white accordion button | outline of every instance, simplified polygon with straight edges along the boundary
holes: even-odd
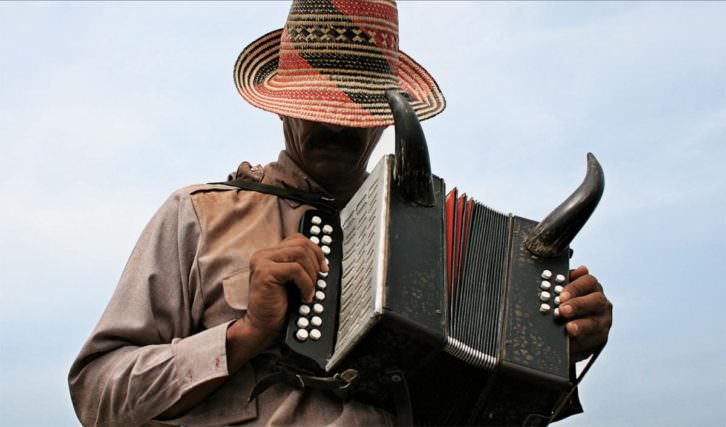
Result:
[[[543,280],[540,285],[540,288],[543,290],[548,290],[551,288],[551,284],[549,281],[545,280]]]
[[[552,272],[549,270],[545,270],[541,273],[541,277],[546,280],[549,280],[552,276]]]
[[[330,245],[332,242],[332,237],[328,235],[324,235],[321,240],[323,244],[328,245]]]
[[[326,256],[325,260],[326,264],[328,264],[329,266],[330,262],[329,260]]]
[[[546,304],[544,303],[540,305],[539,311],[544,314],[549,312],[551,308],[549,304]]]
[[[322,304],[317,303],[313,305],[313,312],[319,314],[323,312],[324,310],[324,308]]]
[[[560,303],[560,297],[558,296],[554,298],[554,301],[555,305],[559,305]]]
[[[296,336],[297,339],[302,342],[306,341],[309,335],[307,330],[305,329],[298,329],[295,336]]]
[[[554,316],[557,317],[561,316],[560,315],[559,312],[559,308],[555,308],[554,312]]]
[[[313,216],[311,219],[312,224],[316,225],[320,225],[322,223],[322,219],[318,216]]]
[[[319,245],[320,243],[320,239],[316,236],[311,236],[310,239],[314,244]]]
[[[318,280],[317,281],[317,287],[320,289],[325,289],[327,287],[327,283],[324,280],[320,279]]]
[[[298,328],[302,328],[303,329],[308,327],[309,325],[309,321],[307,318],[303,317],[299,317],[297,321],[297,324]]]
[[[314,225],[310,227],[310,234],[315,235],[316,235],[320,234],[321,230],[317,225]]]
[[[318,271],[318,275],[321,277],[326,278],[328,276],[328,272],[324,272],[320,271],[319,273]]]
[[[560,294],[563,290],[563,287],[559,285],[558,285],[554,287],[554,291],[556,294]]]
[[[327,224],[323,226],[322,231],[326,234],[331,234],[333,231],[333,227],[330,225]]]
[[[316,291],[315,294],[315,299],[319,301],[324,301],[326,296],[324,292],[322,291]]]
[[[312,329],[309,334],[310,338],[314,340],[319,340],[321,337],[321,331],[317,329]]]
[[[306,316],[306,315],[310,314],[311,309],[310,308],[308,305],[304,305],[304,304],[300,306],[298,311],[300,315]]]
[[[566,279],[564,275],[560,274],[557,274],[555,280],[555,281],[557,284],[561,284],[565,282]]]
[[[331,251],[330,247],[325,245],[324,245],[320,247],[322,251],[325,255],[329,255]]]
[[[540,295],[540,300],[543,301],[547,301],[550,299],[551,295],[549,292],[543,291]]]
[[[321,317],[317,316],[313,316],[311,319],[311,323],[313,327],[319,327],[322,325],[322,321]]]

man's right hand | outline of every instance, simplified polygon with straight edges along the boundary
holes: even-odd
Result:
[[[234,342],[253,344],[259,352],[273,344],[284,324],[288,303],[286,284],[291,282],[299,289],[302,299],[308,302],[312,301],[318,272],[328,272],[328,267],[321,249],[302,234],[296,233],[289,236],[275,246],[257,251],[251,257],[249,263],[250,272],[248,305],[247,314],[229,327],[228,334],[228,341],[232,340],[230,350],[235,353]]]

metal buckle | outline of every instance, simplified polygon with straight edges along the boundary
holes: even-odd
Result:
[[[358,371],[354,369],[348,369],[340,373],[336,373],[334,376],[334,380],[337,382],[341,382],[344,384],[341,386],[339,386],[339,390],[345,390],[350,387],[351,384],[357,379],[358,375]]]

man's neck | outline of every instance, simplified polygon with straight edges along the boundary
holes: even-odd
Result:
[[[321,177],[313,177],[321,186],[335,198],[338,208],[342,208],[349,202],[368,176],[367,172],[363,171],[363,172],[349,177],[345,180],[335,179],[337,180],[327,180]]]
[[[306,163],[295,158],[295,154],[286,149],[285,152],[290,160],[292,160],[305,175],[310,178],[325,191],[335,198],[335,204],[340,208],[344,207],[353,196],[367,178],[368,174],[364,166],[357,165],[353,166],[346,170],[334,169],[328,173],[323,173],[320,171],[316,171],[314,167],[308,169]]]

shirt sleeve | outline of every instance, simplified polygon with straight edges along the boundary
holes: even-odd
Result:
[[[80,421],[86,426],[140,425],[148,422],[175,404],[185,393],[210,380],[228,375],[226,352],[226,332],[229,322],[200,331],[203,299],[196,260],[201,235],[200,227],[189,196],[183,191],[178,191],[168,199],[145,228],[129,259],[118,285],[101,319],[72,366],[69,375],[69,385],[73,404]]]

